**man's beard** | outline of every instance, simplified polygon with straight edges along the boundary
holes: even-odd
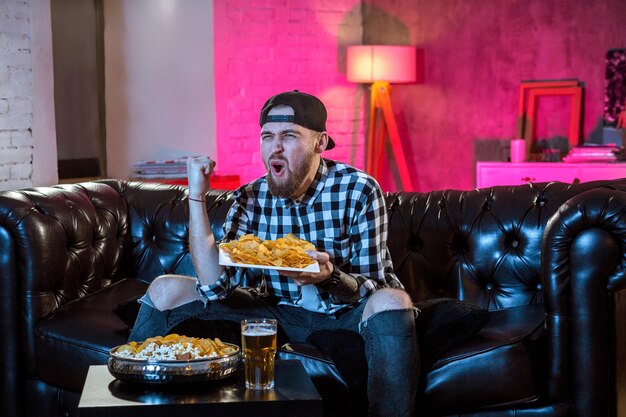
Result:
[[[293,171],[291,171],[291,166],[286,166],[282,169],[289,169],[284,182],[278,183],[273,177],[271,168],[268,167],[267,181],[270,192],[274,196],[280,198],[299,197],[293,195],[302,184],[308,174],[313,161],[314,153],[310,152],[302,162],[302,164]],[[275,157],[272,159],[279,159],[283,161],[287,161],[284,157]]]

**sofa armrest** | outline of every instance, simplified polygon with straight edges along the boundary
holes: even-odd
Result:
[[[20,380],[23,376],[20,367],[21,362],[19,348],[21,344],[19,337],[20,333],[18,327],[18,304],[19,296],[17,287],[18,283],[14,261],[15,257],[15,248],[9,231],[0,225],[0,325],[4,335],[0,352],[0,401],[3,405],[3,415],[10,417],[18,416],[18,406],[23,400],[22,384]]]
[[[22,410],[27,394],[25,380],[36,375],[35,350],[35,326],[40,319],[60,307],[106,286],[116,274],[128,227],[125,202],[114,189],[103,184],[83,183],[5,191],[0,192],[0,267],[2,307],[3,352],[1,359],[1,400],[10,397],[4,402],[8,408],[15,406]]]
[[[545,230],[542,245],[542,278],[544,290],[544,302],[546,311],[548,395],[553,401],[570,400],[575,404],[575,415],[615,415],[617,403],[614,393],[619,392],[616,369],[620,369],[619,359],[625,354],[621,352],[626,346],[626,332],[622,330],[625,318],[626,302],[623,298],[626,285],[626,260],[624,256],[626,245],[626,193],[600,188],[579,194],[566,202],[550,219]]]

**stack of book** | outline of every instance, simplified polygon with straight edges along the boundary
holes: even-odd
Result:
[[[157,178],[164,179],[168,179],[187,178],[187,173],[186,162],[188,158],[186,157],[169,160],[151,160],[134,163],[132,167],[132,177],[136,179],[153,179]]]
[[[187,185],[187,175],[186,162],[189,157],[182,157],[177,159],[165,160],[151,160],[134,163],[132,169],[131,179],[147,182],[155,182],[176,185]],[[239,175],[225,175],[214,172],[211,176],[210,183],[212,189],[234,190],[240,186],[240,179]]]
[[[620,152],[620,148],[613,144],[608,144],[606,145],[585,145],[571,148],[570,152],[563,158],[563,162],[618,162],[618,155]]]

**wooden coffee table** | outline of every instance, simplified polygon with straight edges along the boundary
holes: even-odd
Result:
[[[221,381],[192,384],[181,384],[155,385],[126,383],[115,379],[109,372],[106,365],[90,366],[79,404],[79,417],[133,417],[137,416],[158,417],[192,416],[209,415],[213,417],[264,416],[278,417],[285,416],[322,417],[322,400],[308,375],[299,361],[295,360],[276,361],[275,376],[275,389],[265,391],[252,391],[245,388],[241,369],[229,378]]]

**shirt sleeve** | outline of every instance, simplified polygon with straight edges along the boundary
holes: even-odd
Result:
[[[243,275],[248,271],[242,268],[226,267],[215,283],[211,285],[201,285],[197,279],[197,289],[201,296],[210,301],[218,300],[227,298],[241,283]],[[241,198],[241,193],[238,189],[234,196],[234,202],[228,213],[223,227],[225,232],[222,240],[216,244],[236,239],[250,232],[248,221],[248,215],[245,208],[246,200]]]
[[[350,226],[351,248],[351,256],[349,270],[344,270],[357,280],[361,299],[367,298],[380,288],[404,288],[394,272],[391,257],[387,245],[388,222],[385,201],[382,191],[373,179],[363,190],[355,208],[355,215]]]

